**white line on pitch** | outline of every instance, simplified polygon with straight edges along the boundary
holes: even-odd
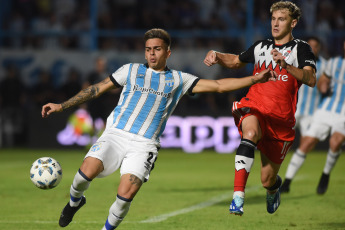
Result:
[[[227,200],[231,201],[230,200],[231,197],[229,193],[227,193],[222,195],[214,197],[207,201],[182,209],[178,210],[168,213],[152,217],[145,220],[139,221],[124,221],[123,224],[126,223],[150,223],[161,222],[171,217],[187,213],[207,207],[211,206],[218,203]],[[12,221],[0,220],[0,223],[14,224],[23,223],[49,224],[57,224],[57,221],[43,221],[33,220],[27,221],[23,220],[19,221]],[[257,191],[262,186],[256,186],[252,187],[246,188],[246,193],[248,192]],[[99,221],[81,221],[83,222],[82,223],[95,224],[102,223]],[[302,175],[296,177],[295,180],[301,180],[306,178],[306,177]],[[70,224],[76,224],[81,223],[81,222],[76,221],[74,221]]]
[[[214,205],[220,202],[227,200],[229,200],[231,197],[229,193],[227,193],[222,195],[214,197],[207,201],[182,209],[168,213],[149,218],[150,219],[143,220],[138,222],[141,223],[152,223],[164,221],[170,217],[173,217],[182,214],[188,213],[197,210]],[[256,186],[254,187],[246,188],[246,192],[254,191],[258,190],[261,186]]]

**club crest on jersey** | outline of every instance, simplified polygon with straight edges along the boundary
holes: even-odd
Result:
[[[174,80],[165,80],[165,84],[169,87],[173,87],[174,84]]]
[[[94,152],[95,152],[101,149],[102,145],[99,141],[98,143],[96,143],[91,147],[91,151]]]
[[[289,59],[288,58],[290,57],[291,50],[283,50],[282,55],[284,57],[285,61]]]

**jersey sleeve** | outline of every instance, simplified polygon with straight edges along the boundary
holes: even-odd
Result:
[[[109,76],[111,80],[114,84],[116,87],[120,87],[124,86],[127,82],[127,78],[130,68],[131,65],[129,64],[125,64],[127,65],[124,65],[118,69],[113,73]]]
[[[299,44],[298,57],[298,68],[302,69],[303,68],[306,66],[310,66],[316,70],[316,60],[315,56],[312,51],[311,48],[308,43],[304,42],[302,42]]]
[[[239,59],[241,62],[248,63],[254,63],[255,61],[255,59],[254,50],[258,43],[259,45],[260,41],[258,41],[256,42],[245,51],[244,51],[239,55]]]
[[[187,93],[190,95],[193,95],[192,91],[197,82],[200,80],[199,78],[191,74],[186,73],[182,72],[181,73],[181,74],[183,82],[183,89],[182,93],[183,95]]]

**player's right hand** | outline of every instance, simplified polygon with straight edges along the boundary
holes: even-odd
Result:
[[[62,112],[63,108],[62,110],[62,105],[60,104],[49,103],[45,105],[42,108],[41,114],[43,118],[44,118],[48,117],[51,114],[55,112]]]
[[[269,81],[276,81],[277,77],[277,73],[276,72],[269,69],[264,69],[266,70],[262,70],[259,74],[255,75],[256,79],[256,82],[261,83],[263,83]]]
[[[211,66],[218,63],[216,52],[213,50],[212,50],[208,52],[204,60],[204,62],[207,66]]]

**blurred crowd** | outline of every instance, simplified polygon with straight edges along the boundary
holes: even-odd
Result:
[[[195,36],[186,43],[183,34],[174,39],[174,46],[184,46],[205,47],[213,44],[207,31],[219,31],[218,37],[222,40],[226,40],[228,36],[223,36],[228,32],[234,33],[246,27],[247,1],[223,0],[163,0],[159,1],[151,0],[96,0],[92,1],[78,0],[2,0],[1,29],[15,35],[20,34],[24,36],[11,36],[3,37],[1,41],[1,47],[11,48],[60,49],[88,49],[93,35],[89,31],[96,28],[100,35],[96,39],[97,49],[115,49],[119,50],[126,49],[141,49],[141,33],[134,35],[130,33],[126,38],[126,31],[139,30],[145,30],[155,27],[165,28],[169,31],[193,32],[202,30],[201,36]],[[345,29],[345,8],[342,0],[297,0],[296,2],[301,8],[303,14],[302,19],[297,28],[305,32],[322,35],[322,39],[326,41],[331,31]],[[270,35],[270,16],[269,9],[274,0],[255,0],[253,9],[255,37],[265,37]],[[114,39],[114,36],[125,36],[126,40]]]
[[[92,39],[96,40],[96,49],[100,51],[117,50],[136,51],[143,50],[143,32],[154,27],[164,28],[173,35],[172,49],[189,47],[194,48],[212,49],[216,47],[224,52],[238,53],[246,49],[243,36],[247,21],[247,1],[223,0],[163,0],[159,1],[149,0],[96,0],[92,1],[78,0],[3,0],[0,12],[0,49],[20,50],[24,49],[41,50],[47,49],[72,50],[89,50]],[[71,68],[64,84],[57,86],[53,84],[51,74],[48,70],[39,69],[39,81],[34,85],[29,87],[22,82],[21,71],[15,66],[2,64],[4,75],[0,77],[0,146],[11,146],[25,141],[25,123],[23,115],[31,110],[38,110],[47,102],[61,102],[69,98],[87,86],[103,79],[110,74],[107,70],[107,62],[105,58],[99,57],[95,62],[94,70],[86,74],[82,74],[79,69]],[[345,30],[345,8],[342,0],[300,0],[295,2],[301,7],[303,15],[295,31],[303,31],[305,35],[319,35],[324,44],[323,56],[327,57],[336,53],[335,42],[328,42],[332,31]],[[232,102],[239,99],[246,93],[247,88],[233,93],[223,94],[206,94],[183,98],[174,114],[187,115],[230,116]],[[253,40],[270,37],[270,16],[269,9],[274,0],[255,0],[253,12],[254,16]],[[102,103],[96,102],[89,103],[87,107],[93,118],[100,117],[104,119],[116,104],[119,91],[115,91],[102,97]],[[243,76],[248,74],[248,70],[228,70],[222,69],[221,75]],[[11,133],[5,141],[1,134],[5,133]],[[99,34],[95,37],[90,31],[95,31]]]

